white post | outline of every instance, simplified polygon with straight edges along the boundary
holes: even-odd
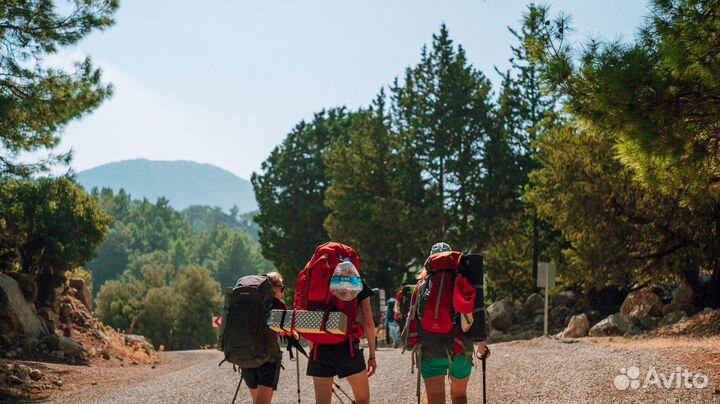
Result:
[[[549,268],[546,268],[545,275],[545,294],[544,317],[544,336],[548,336],[548,328],[549,306],[549,276],[550,272]]]

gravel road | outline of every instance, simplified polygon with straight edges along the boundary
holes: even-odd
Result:
[[[632,349],[582,342],[568,343],[553,339],[538,338],[534,340],[491,345],[492,355],[487,362],[488,403],[720,403],[720,384],[712,370],[706,370],[705,363],[680,363],[670,355],[665,355],[662,350]],[[144,381],[130,385],[120,383],[116,387],[98,384],[55,399],[56,403],[80,402],[97,403],[230,403],[239,377],[228,364],[218,367],[221,353],[214,351],[165,352],[166,362],[175,363],[175,368],[163,373],[161,364],[158,374]],[[381,349],[377,352],[379,370],[371,380],[372,403],[415,403],[415,375],[410,375],[410,354],[401,355],[400,350]],[[658,384],[676,373],[679,365],[693,373],[705,372],[709,379],[706,388],[677,388],[672,380],[673,388],[668,389],[657,385],[642,387],[651,368],[656,369]],[[287,361],[287,356],[274,403],[297,403],[295,363]],[[473,373],[469,391],[469,403],[482,403],[481,373],[478,367]],[[306,364],[303,359],[300,364],[302,403],[313,403],[312,380],[304,375]],[[248,390],[243,385],[238,396],[238,403],[251,403]],[[640,373],[636,379],[640,387],[634,390],[631,378],[621,374],[624,369],[627,376],[635,376],[632,367],[637,367]],[[709,352],[710,358],[720,358],[720,347]],[[342,388],[350,392],[349,386],[341,380]],[[616,389],[615,382],[621,387],[631,386],[624,390]],[[336,398],[332,403],[341,403]]]

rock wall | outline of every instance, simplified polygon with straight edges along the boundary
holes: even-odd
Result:
[[[28,336],[36,338],[49,334],[50,332],[43,320],[38,316],[33,303],[26,300],[16,281],[11,277],[4,274],[0,274],[0,334],[7,336],[5,337]]]

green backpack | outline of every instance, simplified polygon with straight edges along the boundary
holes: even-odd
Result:
[[[273,297],[273,284],[267,276],[261,275],[249,275],[239,279],[232,291],[226,306],[226,315],[220,337],[220,347],[225,355],[225,360],[242,368],[256,368],[270,361],[274,361],[281,357],[281,353],[277,340],[277,335],[267,326],[267,320],[272,309]]]

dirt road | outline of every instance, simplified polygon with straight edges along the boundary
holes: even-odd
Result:
[[[720,346],[719,341],[708,341],[691,344],[682,342],[650,343],[636,343],[626,340],[585,340],[570,343],[540,338],[531,341],[515,342],[492,345],[493,355],[487,362],[488,402],[495,403],[720,403]],[[138,381],[106,383],[102,381],[55,397],[52,403],[230,403],[239,377],[228,364],[217,367],[221,354],[215,351],[166,352],[164,363]],[[382,349],[378,353],[378,373],[371,379],[372,399],[374,403],[402,404],[415,402],[415,375],[410,375],[410,354],[401,355],[399,350]],[[295,365],[286,358],[279,388],[275,403],[297,403]],[[481,373],[478,367],[473,373],[469,391],[469,403],[482,403]],[[306,365],[304,360],[300,363],[303,403],[313,403],[312,381],[304,373]],[[248,391],[243,385],[238,396],[238,403],[251,403]],[[684,386],[683,373],[687,369],[689,388]],[[341,386],[349,392],[347,384],[341,381]]]

